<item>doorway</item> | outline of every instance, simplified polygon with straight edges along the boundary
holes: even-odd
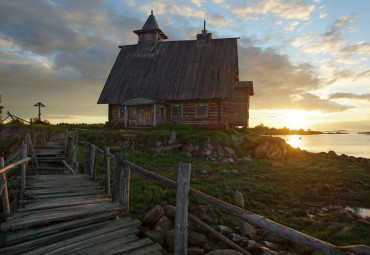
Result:
[[[152,125],[151,116],[151,107],[149,106],[141,106],[137,108],[138,110],[138,126],[150,126]]]

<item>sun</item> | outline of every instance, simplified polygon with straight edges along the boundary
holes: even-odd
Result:
[[[284,121],[284,126],[285,126],[290,129],[306,129],[308,125],[309,118],[309,114],[305,111],[299,110],[282,110],[282,121]]]

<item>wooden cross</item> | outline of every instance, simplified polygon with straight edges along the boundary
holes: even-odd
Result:
[[[40,102],[37,103],[33,106],[38,106],[39,113],[38,114],[39,118],[39,122],[41,122],[41,107],[45,107],[45,105]]]

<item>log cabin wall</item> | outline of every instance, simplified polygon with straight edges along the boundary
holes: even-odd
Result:
[[[108,113],[109,118],[108,119],[109,122],[116,121],[118,116],[118,106],[120,105],[116,104],[109,104]]]
[[[248,127],[248,121],[249,117],[248,114],[249,102],[249,98],[248,89],[244,89],[240,88],[235,91],[235,92],[232,99],[226,99],[223,101],[224,117],[225,123],[226,123],[230,126],[244,126]]]
[[[222,122],[222,116],[220,110],[221,109],[220,104],[220,99],[211,99],[209,100],[184,100],[178,101],[173,100],[166,101],[166,123],[169,124],[179,123],[184,124],[202,125],[203,124],[216,124]],[[208,107],[207,117],[196,117],[196,105],[207,105]],[[171,105],[182,105],[182,117],[171,117]]]

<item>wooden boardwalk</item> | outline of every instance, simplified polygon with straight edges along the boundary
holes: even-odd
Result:
[[[63,134],[56,134],[44,148],[35,148],[38,155],[40,169],[36,172],[40,175],[27,175],[25,199],[19,201],[20,207],[5,223],[1,224],[0,249],[0,254],[161,254],[162,247],[148,239],[140,239],[135,235],[139,232],[137,227],[142,223],[138,220],[122,214],[126,210],[121,204],[113,203],[111,199],[96,182],[91,181],[89,175],[71,175],[60,162],[64,157],[64,138]]]

